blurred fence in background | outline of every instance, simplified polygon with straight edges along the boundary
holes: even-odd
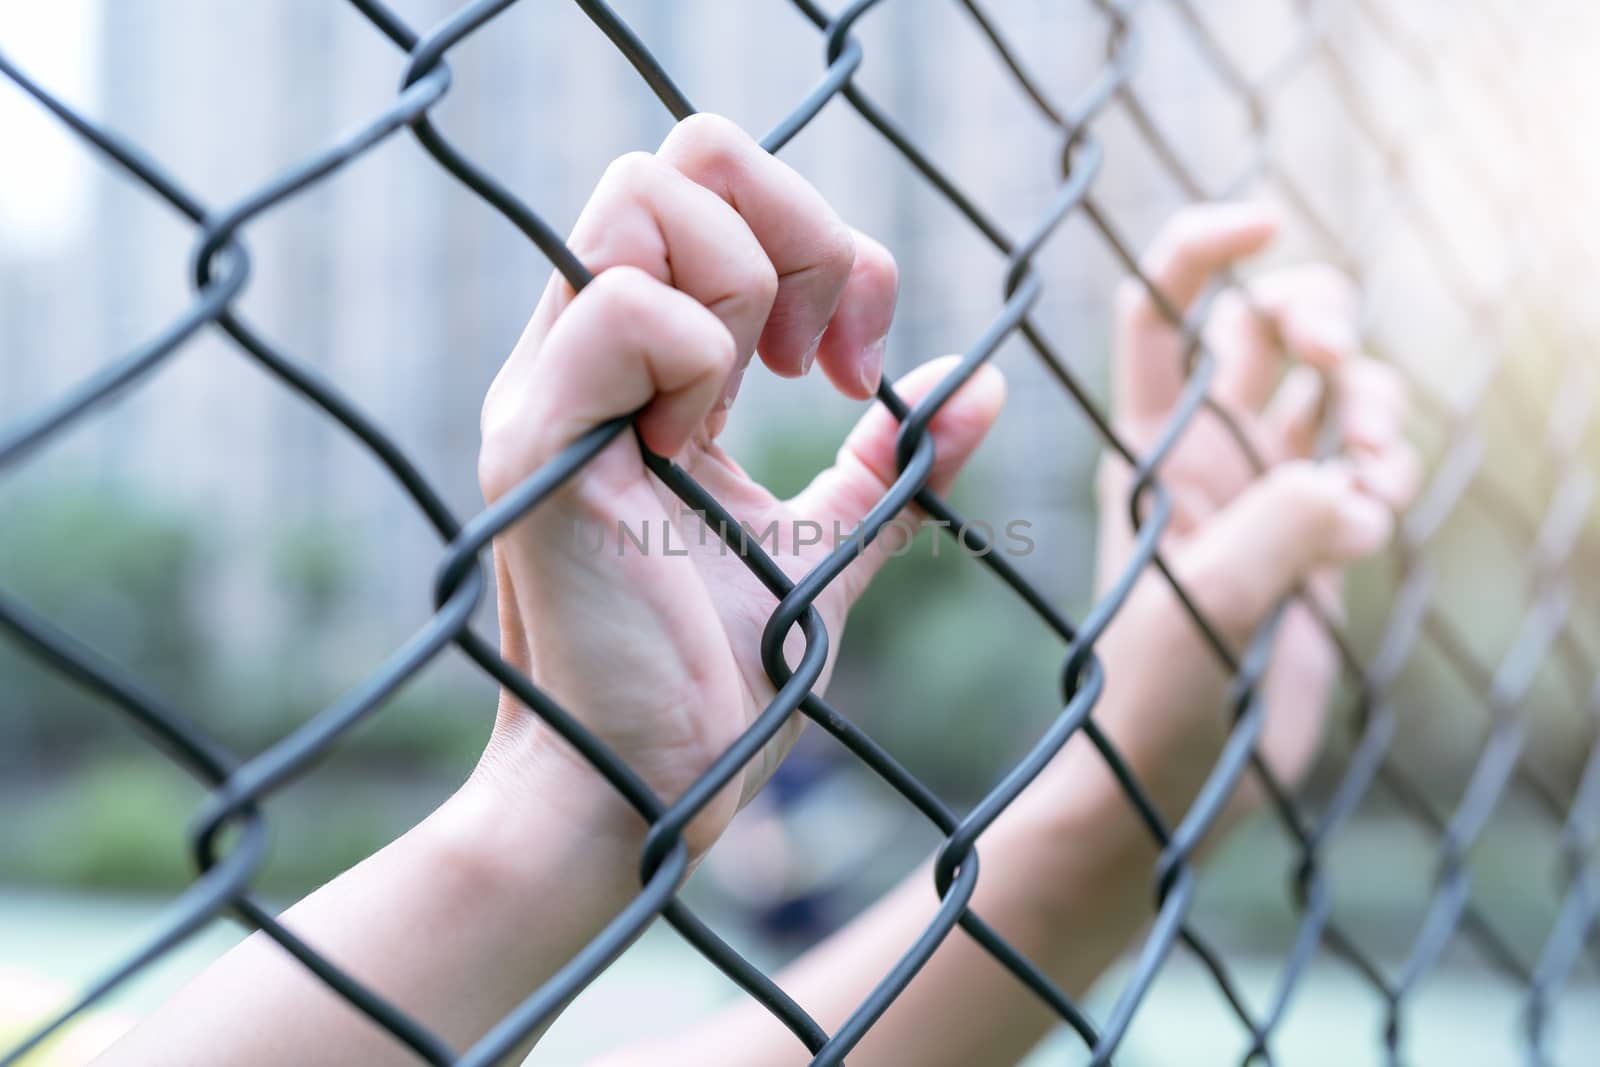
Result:
[[[1329,969],[1356,975],[1373,1016],[1329,1062],[1365,1062],[1408,1036],[1407,1006],[1450,974],[1485,973],[1505,1010],[1502,1055],[1561,1058],[1595,1005],[1596,634],[1591,476],[1593,189],[1600,159],[1581,134],[1600,102],[1597,16],[1575,4],[1259,0],[965,4],[883,0],[849,22],[862,62],[848,76],[950,184],[944,191],[842,98],[825,105],[782,151],[855,225],[882,238],[902,265],[901,310],[890,343],[890,372],[972,344],[1000,308],[1010,264],[973,218],[1014,237],[1035,230],[1093,146],[1092,216],[1073,208],[1028,259],[1041,288],[1028,320],[1053,346],[1049,359],[1012,332],[994,355],[1014,385],[1007,413],[957,498],[964,512],[1030,516],[1040,550],[1015,562],[1020,577],[1074,619],[1092,604],[1090,474],[1100,442],[1057,378],[1101,395],[1110,293],[1124,269],[1107,234],[1136,249],[1174,208],[1197,199],[1265,195],[1287,206],[1286,260],[1331,259],[1362,284],[1369,347],[1407,372],[1420,407],[1414,430],[1436,469],[1393,555],[1359,574],[1347,632],[1351,666],[1331,759],[1283,828],[1259,827],[1209,875],[1188,926],[1242,959],[1288,962],[1245,981],[1240,1008],[1213,997],[1197,1010],[1232,1021],[1235,1059],[1292,1033],[1317,1007],[1289,995]],[[119,400],[32,448],[1,452],[0,584],[9,625],[70,634],[180,708],[241,757],[267,752],[365,677],[428,619],[439,537],[369,452],[215,330],[202,332]],[[476,408],[550,268],[543,254],[404,136],[391,136],[246,226],[253,273],[231,304],[383,426],[456,515],[476,512]],[[101,128],[137,145],[205,205],[233,204],[389,109],[406,58],[353,7],[305,0],[265,6],[77,1],[0,18],[0,53]],[[7,83],[0,114],[11,159],[0,182],[0,441],[189,309],[196,228]],[[1056,720],[1061,639],[1019,615],[1010,591],[955,554],[912,553],[888,569],[853,621],[832,700],[944,797],[968,801],[982,794]],[[189,882],[184,827],[205,797],[67,680],[11,643],[0,649],[0,798],[28,815],[0,829],[0,878],[20,885],[170,890]],[[562,229],[611,157],[660,141],[674,118],[578,5],[520,3],[448,49],[456,83],[428,114],[478,166]],[[486,733],[494,687],[458,658],[431,665],[304,780],[268,801],[277,842],[254,884],[292,895],[360,856],[432,806],[467,767]],[[774,128],[841,61],[805,4],[639,3],[617,9],[690,99],[758,131]],[[796,488],[829,458],[853,412],[816,382],[752,381],[734,417],[730,449],[780,490]],[[835,910],[848,910],[908,854],[856,873]],[[416,27],[451,16],[449,4],[407,4],[401,14]],[[817,851],[848,849],[850,832],[824,816]],[[887,792],[856,781],[890,822],[909,817]],[[1118,1006],[1142,1003],[1134,973]],[[975,633],[974,612],[1005,621]]]

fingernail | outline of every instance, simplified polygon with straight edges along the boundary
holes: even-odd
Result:
[[[858,368],[859,381],[864,391],[870,394],[876,392],[881,378],[887,339],[886,335],[865,346],[862,352]]]
[[[800,362],[800,372],[802,376],[808,373],[815,360],[816,355],[825,332],[825,328],[823,332],[819,332],[802,354]]]
[[[733,405],[747,368],[740,368],[731,375],[726,385],[720,408],[724,411]]]

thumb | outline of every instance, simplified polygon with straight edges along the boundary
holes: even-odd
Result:
[[[1242,643],[1281,598],[1321,568],[1342,564],[1380,551],[1392,537],[1395,519],[1388,505],[1364,489],[1356,474],[1345,462],[1292,461],[1274,467],[1200,527],[1174,559],[1175,567],[1200,609],[1231,640]]]
[[[824,530],[852,531],[884,496],[898,474],[895,457],[899,422],[885,406],[876,403],[859,421],[842,446],[834,463],[788,503],[795,516],[818,522]],[[1005,400],[1004,375],[986,363],[935,413],[929,425],[936,453],[927,488],[943,494],[992,426]],[[870,546],[829,587],[830,606],[840,618],[859,596],[888,555],[878,547]],[[907,404],[914,406],[959,365],[960,357],[946,356],[921,365],[895,383],[895,390]],[[919,529],[924,516],[912,506],[897,518]]]

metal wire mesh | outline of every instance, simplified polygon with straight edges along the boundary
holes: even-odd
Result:
[[[0,71],[194,227],[193,301],[179,319],[0,435],[0,464],[12,468],[116,395],[142,385],[201,331],[211,326],[371,452],[431,523],[445,549],[434,580],[435,614],[360,686],[248,762],[223,749],[197,720],[12,596],[0,592],[0,625],[11,640],[141,727],[153,746],[204,782],[211,792],[192,837],[199,876],[166,908],[160,930],[0,1062],[8,1063],[227,911],[273,938],[316,976],[430,1064],[494,1064],[547,1021],[659,917],[785,1024],[818,1064],[840,1063],[955,927],[960,926],[1080,1036],[1094,1063],[1109,1063],[1177,945],[1198,958],[1248,1039],[1245,1062],[1271,1062],[1274,1035],[1314,958],[1339,959],[1372,988],[1388,1024],[1374,1039],[1391,1063],[1401,1060],[1413,996],[1452,945],[1472,945],[1522,1006],[1527,1063],[1548,1063],[1555,1006],[1583,959],[1600,960],[1600,887],[1593,855],[1600,828],[1600,677],[1578,626],[1581,568],[1595,556],[1588,526],[1592,371],[1577,326],[1556,325],[1530,350],[1508,322],[1523,288],[1559,292],[1588,273],[1584,246],[1537,196],[1505,182],[1482,153],[1531,136],[1525,100],[1489,91],[1464,106],[1441,91],[1399,132],[1364,91],[1333,30],[1354,19],[1424,87],[1462,55],[1515,64],[1529,40],[1517,13],[1484,3],[1425,40],[1377,0],[1293,0],[1296,28],[1264,75],[1247,74],[1192,0],[1099,0],[1091,32],[1105,35],[1103,72],[1073,101],[1053,100],[1006,41],[1000,16],[972,0],[961,6],[1060,144],[1058,190],[1024,234],[1008,233],[853,80],[865,53],[851,31],[881,3],[858,0],[836,14],[793,0],[816,30],[826,60],[816,86],[761,142],[777,153],[825,108],[852,108],[1003,257],[1008,270],[992,321],[941,388],[911,408],[885,383],[877,398],[900,419],[899,476],[874,511],[863,541],[845,543],[795,583],[756,545],[732,545],[781,603],[766,625],[766,664],[778,696],[686,795],[666,805],[532,681],[507,665],[469,622],[487,587],[480,557],[493,539],[631,426],[620,417],[589,433],[485,512],[459,519],[383,428],[311,367],[266,341],[236,307],[252,273],[243,235],[253,221],[405,130],[439,166],[510,221],[578,289],[591,275],[536,212],[452,144],[430,115],[451,88],[450,50],[491,23],[514,0],[476,0],[424,35],[376,0],[351,3],[409,61],[395,102],[361,129],[230,205],[203,204],[157,161],[64,103],[3,55]],[[1202,338],[1203,314],[1185,320],[1141,271],[1131,242],[1096,196],[1105,151],[1095,125],[1118,110],[1189,199],[1223,199],[1251,185],[1268,185],[1320,243],[1322,254],[1369,287],[1389,229],[1407,226],[1472,334],[1456,390],[1408,370],[1433,447],[1429,483],[1398,534],[1392,605],[1374,650],[1363,655],[1327,611],[1315,610],[1340,654],[1350,746],[1335,783],[1315,806],[1278,783],[1255,752],[1264,710],[1257,689],[1278,627],[1276,614],[1237,658],[1167,568],[1158,547],[1172,509],[1158,466],[1202,411],[1233,425],[1207,394],[1212,356]],[[266,848],[262,801],[285,787],[452,644],[568,740],[651,824],[638,896],[586,949],[469,1050],[455,1050],[281,926],[251,891]],[[812,602],[895,514],[914,502],[978,551],[983,537],[926,485],[934,451],[927,424],[956,388],[1014,337],[1063,385],[1062,402],[1136,468],[1129,506],[1139,524],[1136,551],[1107,593],[1075,622],[997,552],[973,555],[1065,642],[1060,713],[1010,772],[966,814],[955,811],[812,688],[822,669],[822,627]],[[678,899],[688,860],[681,833],[701,807],[796,713],[809,718],[901,795],[943,835],[935,872],[942,903],[934,921],[842,1026],[829,1033]],[[968,907],[980,876],[976,850],[985,829],[1074,734],[1084,733],[1110,765],[1159,849],[1154,918],[1108,1011],[1093,1018]],[[1148,568],[1160,569],[1231,674],[1237,696],[1230,738],[1196,804],[1169,826],[1093,718],[1104,680],[1095,642]],[[1182,332],[1192,361],[1184,396],[1155,447],[1139,455],[1118,435],[1070,360],[1032,316],[1044,285],[1032,260],[1071,217],[1082,220]],[[1197,847],[1244,776],[1259,776],[1296,858],[1289,875],[1300,919],[1271,997],[1252,1004],[1220,953],[1193,923]],[[1329,887],[1329,846],[1365,799],[1382,792],[1426,835],[1439,861],[1431,895],[1398,969],[1381,963],[1374,940],[1336,915]],[[1136,87],[1143,8],[1160,5],[1177,14],[1194,49],[1244,111],[1253,144],[1221,187],[1205,187]],[[1476,900],[1468,851],[1513,792],[1529,797],[1560,843],[1559,912],[1531,957]],[[1354,229],[1322,215],[1278,153],[1276,101],[1288,83],[1309,76],[1331,88],[1361,150],[1379,161],[1372,214]],[[1478,759],[1452,807],[1443,809],[1390,747],[1406,708],[1393,697],[1398,674],[1425,648],[1439,656],[1483,715]],[[1445,524],[1467,507],[1515,548],[1526,590],[1521,603],[1480,606],[1515,619],[1497,656],[1485,656],[1463,632],[1427,550]],[[1446,157],[1505,243],[1505,283],[1489,289],[1462,263],[1451,230],[1414,178],[1420,156]],[[1538,672],[1554,663],[1589,739],[1574,788],[1556,780],[1529,753],[1526,702]],[[1526,441],[1536,440],[1538,501],[1485,464],[1484,411],[1505,403]],[[636,33],[600,0],[577,1],[675,117],[695,109]],[[649,469],[691,507],[735,532],[739,525],[683,470],[649,455]],[[1501,379],[1510,359],[1543,358],[1555,383],[1548,412]],[[1399,346],[1370,330],[1363,343],[1404,370],[1411,366]],[[798,626],[808,646],[795,672],[783,661],[781,639]]]

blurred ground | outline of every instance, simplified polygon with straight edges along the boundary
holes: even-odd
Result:
[[[663,926],[657,926],[571,1006],[527,1063],[544,1067],[567,1067],[629,1038],[659,1033],[707,1012],[732,993],[726,981]],[[6,945],[9,970],[0,983],[32,975],[34,987],[82,981],[119,948],[136,945],[138,927],[155,913],[156,903],[128,898],[0,893],[0,944]],[[1448,968],[1429,980],[1412,1006],[1408,1034],[1413,1062],[1479,1067],[1520,1062],[1514,1005],[1503,980],[1482,972]],[[1118,1063],[1136,1067],[1177,1067],[1238,1062],[1245,1045],[1221,1008],[1214,986],[1181,951],[1151,992],[1150,1008],[1139,1015]],[[1368,987],[1337,966],[1324,966],[1299,989],[1275,1047],[1285,1061],[1308,1067],[1378,1067],[1373,1036],[1381,1031],[1380,1006]],[[28,1067],[76,1067],[97,1040],[110,1039],[140,1011],[148,1009],[237,939],[234,931],[218,926],[139,979],[87,1025],[83,1043],[32,1062]],[[1600,1011],[1566,1012],[1556,1052],[1561,1062],[1588,1063],[1600,1045]],[[1026,1067],[1068,1067],[1082,1061],[1081,1048],[1071,1034],[1059,1034],[1040,1048]],[[1244,988],[1253,993],[1271,988],[1276,961],[1243,956],[1232,961]],[[1114,971],[1090,1004],[1101,1011],[1123,976]],[[1572,991],[1577,1003],[1594,1003],[1600,989],[1591,982]],[[13,1011],[20,1000],[13,985],[0,992],[0,1012]],[[0,1035],[16,1021],[0,1016]]]
[[[162,906],[159,898],[126,894],[0,890],[0,1038],[10,1035],[137,944]],[[660,1033],[705,1014],[736,990],[662,924],[657,925],[567,1010],[530,1059],[529,1064],[563,1067],[634,1037]],[[1258,823],[1228,845],[1207,877],[1193,920],[1217,943],[1246,998],[1258,1011],[1272,1000],[1281,959],[1275,948],[1291,936],[1293,917],[1282,891],[1283,858],[1269,826]],[[1521,1063],[1519,990],[1467,949],[1457,947],[1410,1001],[1404,1019],[1408,1062],[1482,1067]],[[1423,851],[1408,847],[1401,827],[1385,831],[1368,825],[1353,831],[1342,845],[1345,870],[1334,882],[1337,915],[1362,933],[1389,973],[1395,973],[1426,891],[1432,859]],[[1210,977],[1180,947],[1152,989],[1148,1009],[1139,1013],[1118,1063],[1138,1067],[1239,1063],[1246,1046]],[[1321,953],[1295,995],[1274,1047],[1284,1061],[1305,1067],[1379,1067],[1382,1004],[1367,983],[1327,953]],[[62,1044],[27,1067],[75,1067],[240,937],[232,922],[220,922],[116,993]],[[1593,973],[1581,973],[1560,1004],[1556,1062],[1589,1064],[1600,1044],[1600,987]],[[759,966],[778,966],[795,950],[767,939],[738,911],[708,895],[698,882],[695,908]],[[1500,857],[1504,877],[1527,885],[1529,903],[1544,898],[1545,872],[1526,848],[1532,827],[1502,836],[1500,844],[1523,843]],[[1065,1067],[1084,1058],[1074,1036],[1063,1032],[1043,1045],[1027,1067]],[[1089,1001],[1090,1011],[1103,1020],[1124,980],[1120,967],[1104,980]],[[1541,917],[1530,914],[1512,925],[1537,925]],[[1507,915],[1507,897],[1496,897],[1497,914]],[[887,865],[915,859],[913,847]]]

